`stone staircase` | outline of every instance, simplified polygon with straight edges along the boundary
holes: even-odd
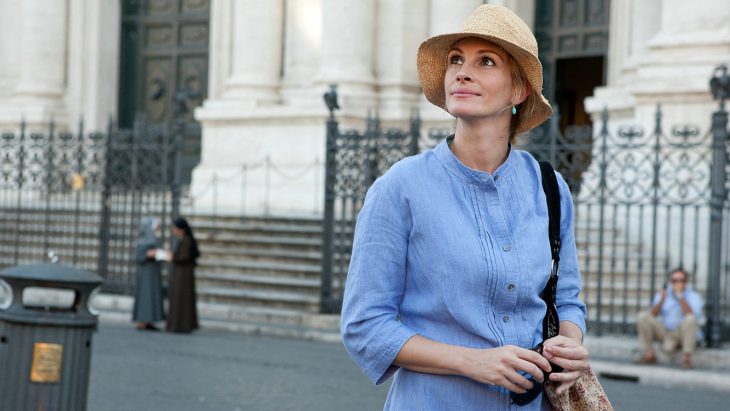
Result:
[[[338,338],[338,316],[319,315],[322,221],[318,218],[256,217],[215,217],[199,215],[189,218],[201,247],[201,256],[196,272],[196,288],[201,314],[208,313],[208,325],[279,335],[295,335],[327,340]]]
[[[315,313],[319,310],[321,220],[314,219],[260,218],[214,218],[198,216],[190,218],[200,245],[202,257],[196,270],[196,285],[200,301],[256,307],[263,307]]]

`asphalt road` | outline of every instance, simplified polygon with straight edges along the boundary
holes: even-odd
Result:
[[[247,335],[221,331],[203,330],[190,335],[182,335],[134,330],[131,324],[102,324],[93,341],[93,354],[88,409],[92,411],[151,410],[229,410],[381,410],[389,385],[373,386],[349,358],[340,344],[312,342]],[[628,382],[603,380],[604,387],[617,410],[711,410],[726,409],[730,393],[644,385]]]

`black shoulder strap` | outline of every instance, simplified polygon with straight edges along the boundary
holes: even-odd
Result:
[[[559,188],[554,170],[550,163],[545,161],[539,162],[542,176],[542,184],[546,197],[549,219],[549,238],[552,257],[556,263],[559,261],[559,254],[561,245],[560,236],[560,223],[561,217],[560,194]]]
[[[560,221],[561,217],[560,198],[560,192],[554,170],[550,163],[542,161],[539,163],[541,169],[543,190],[545,191],[549,220],[549,239],[552,259],[551,264],[550,277],[546,286],[539,296],[546,302],[547,310],[543,322],[543,340],[546,340],[559,334],[559,318],[556,303],[556,296],[559,267],[559,254],[561,245],[560,236]]]

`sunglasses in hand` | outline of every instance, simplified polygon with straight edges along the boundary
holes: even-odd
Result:
[[[543,384],[549,382],[549,375],[554,372],[558,373],[563,371],[562,367],[556,365],[550,362],[552,370],[551,372],[547,372],[543,371],[544,383],[538,383],[531,376],[529,379],[533,384],[532,388],[523,393],[510,392],[510,398],[513,403],[520,406],[527,405],[535,400],[543,390]],[[542,355],[543,351],[543,342],[530,349]]]

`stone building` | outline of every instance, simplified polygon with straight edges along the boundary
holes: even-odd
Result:
[[[39,126],[52,118],[63,127],[74,128],[82,116],[86,129],[103,129],[110,114],[124,127],[131,127],[136,112],[144,112],[149,123],[165,123],[172,119],[172,96],[182,96],[189,110],[185,144],[189,185],[187,206],[201,212],[319,214],[321,209],[326,109],[321,97],[330,85],[337,83],[342,110],[337,113],[344,126],[361,128],[368,110],[377,111],[386,124],[401,125],[417,110],[427,127],[450,127],[450,117],[429,105],[420,94],[414,58],[419,43],[428,36],[458,29],[463,20],[482,0],[128,0],[106,1],[66,0],[0,0],[0,89],[0,129],[15,128],[22,117],[30,126]],[[706,82],[717,64],[730,61],[730,3],[722,0],[504,0],[491,2],[511,7],[536,30],[545,71],[545,94],[561,109],[561,126],[589,123],[605,106],[617,121],[649,122],[657,101],[663,103],[667,116],[705,125],[714,106]]]

